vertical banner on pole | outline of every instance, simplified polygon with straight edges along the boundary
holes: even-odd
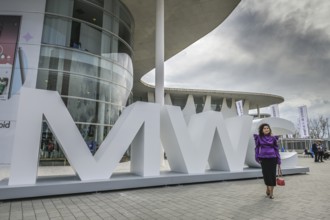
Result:
[[[307,106],[306,105],[298,107],[299,115],[299,130],[300,136],[301,138],[305,138],[309,136],[308,123]]]
[[[240,116],[244,114],[243,109],[243,101],[241,100],[237,101],[236,100],[236,104],[237,114]]]
[[[15,62],[15,58],[18,38],[20,26],[20,22],[21,16],[14,16],[0,15],[0,100],[8,100],[10,93],[11,81],[13,73],[13,69]]]
[[[280,117],[279,111],[279,107],[278,104],[275,104],[270,106],[270,111],[271,117]]]

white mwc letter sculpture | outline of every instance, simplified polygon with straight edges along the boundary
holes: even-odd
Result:
[[[192,116],[189,122],[188,129],[182,113],[179,107],[171,106],[166,106],[162,109],[161,118],[161,139],[172,171],[187,173],[191,174],[196,173],[204,173],[208,161],[212,170],[235,171],[242,171],[244,166],[245,157],[249,139],[252,121],[252,116],[233,117],[225,120],[220,112],[209,111],[198,114]]]
[[[208,163],[212,170],[231,171],[243,171],[244,163],[247,151],[248,141],[251,135],[252,116],[235,117],[224,119],[221,113],[212,111],[203,112],[192,116],[188,126],[179,107],[165,106],[161,109],[159,104],[136,102],[126,108],[94,156],[89,151],[81,135],[60,96],[57,92],[51,91],[22,88],[20,98],[13,150],[9,186],[36,184],[42,123],[43,115],[51,129],[70,164],[82,181],[88,181],[109,180],[124,153],[131,143],[132,148],[131,159],[131,172],[144,177],[160,176],[160,139],[167,154],[170,167],[172,171],[188,174],[204,174]]]
[[[45,116],[52,131],[71,165],[82,181],[109,179],[121,158],[132,142],[132,156],[131,171],[143,176],[150,176],[159,175],[160,163],[160,159],[159,114],[160,108],[158,104],[140,103],[138,102],[126,108],[121,116],[94,156],[92,156],[85,143],[71,116],[58,93],[53,91],[41,90],[22,88],[17,120],[9,182],[9,185],[14,185],[35,184],[36,180],[39,155],[42,120],[42,116]]]

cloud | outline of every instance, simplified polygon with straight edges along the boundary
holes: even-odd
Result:
[[[286,1],[282,0],[274,1],[243,0],[227,20],[211,33],[166,62],[165,71],[166,86],[175,87],[214,89],[234,91],[257,92],[268,93],[283,96],[285,101],[280,107],[281,115],[285,118],[295,120],[298,114],[297,107],[303,105],[307,105],[310,117],[316,117],[320,114],[330,118],[330,111],[330,23],[328,19],[330,1],[312,1],[304,0]],[[153,82],[153,76],[148,75],[148,82]]]

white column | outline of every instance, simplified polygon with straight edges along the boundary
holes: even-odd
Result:
[[[156,76],[155,83],[155,89],[156,103],[158,103],[162,105],[164,105],[164,0],[157,0],[156,11],[156,27],[155,58],[155,78]]]
[[[245,115],[248,115],[250,107],[250,103],[249,100],[245,100],[244,102],[243,111]]]
[[[100,94],[100,102],[98,102],[98,119],[97,123],[99,123],[103,125],[101,125],[97,126],[97,136],[94,137],[94,140],[98,142],[96,143],[100,146],[104,139],[104,130],[105,126],[103,124],[105,124],[105,117],[106,107],[105,100],[106,102],[105,93],[106,89],[101,89],[102,85],[99,90]]]
[[[206,96],[206,99],[204,105],[203,112],[207,111],[211,111],[212,110],[211,103],[211,99],[212,99],[210,95]]]
[[[156,37],[155,44],[155,102],[160,104],[162,107],[164,104],[164,0],[157,0],[156,7],[156,16],[155,39]],[[161,150],[160,161],[161,166],[165,166],[164,159],[164,150],[162,146]]]
[[[171,97],[169,93],[168,93],[166,94],[165,95],[165,99],[164,104],[167,105],[173,105],[172,102]]]
[[[260,118],[260,109],[258,104],[257,107],[257,117]]]

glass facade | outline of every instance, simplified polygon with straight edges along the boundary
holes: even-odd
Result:
[[[132,46],[134,23],[131,15],[125,6],[118,0],[47,0],[45,14],[38,73],[37,82],[37,88],[49,90],[58,91],[62,98],[87,144],[92,143],[91,153],[95,153],[98,146],[103,140],[119,116],[121,112],[131,98],[131,90],[133,85]],[[53,151],[49,152],[48,148],[49,142],[55,141],[46,123],[43,129],[42,151],[45,151],[44,157],[55,157]]]

